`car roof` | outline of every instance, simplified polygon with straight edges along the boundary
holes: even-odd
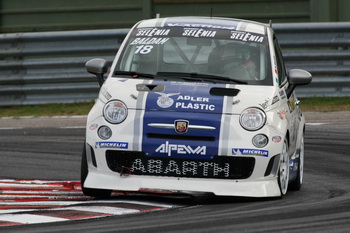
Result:
[[[139,22],[136,26],[137,28],[160,27],[174,27],[197,28],[220,29],[225,29],[230,30],[247,32],[261,34],[266,36],[266,30],[268,27],[268,25],[257,22],[240,19],[227,18],[211,17],[169,17],[165,18],[159,18],[144,20]]]

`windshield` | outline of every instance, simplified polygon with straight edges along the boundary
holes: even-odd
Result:
[[[175,73],[182,77],[184,73],[207,75],[213,75],[213,81],[219,76],[241,81],[248,84],[261,85],[272,85],[270,62],[268,52],[267,38],[263,35],[244,32],[220,29],[171,27],[161,27],[159,28],[135,28],[132,32],[123,50],[115,71],[116,75],[120,71],[150,74],[157,78],[160,76],[163,78],[168,74],[173,77]]]

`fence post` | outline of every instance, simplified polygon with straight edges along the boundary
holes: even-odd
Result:
[[[330,0],[309,0],[310,2],[310,22],[327,22],[338,21],[337,17],[338,13],[337,11],[338,11],[337,7],[338,1]]]
[[[151,0],[142,0],[143,4],[142,6],[143,10],[142,9],[143,13],[143,17],[144,19],[148,19],[153,18],[153,1]]]

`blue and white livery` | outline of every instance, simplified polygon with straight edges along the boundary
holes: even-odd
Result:
[[[145,20],[138,23],[130,30],[118,52],[107,77],[103,77],[108,69],[106,60],[94,59],[87,62],[86,67],[89,72],[97,75],[101,87],[99,96],[88,116],[86,131],[86,138],[82,157],[81,178],[84,194],[95,197],[108,197],[112,190],[143,192],[158,192],[196,194],[209,193],[221,196],[270,197],[286,195],[288,189],[300,190],[302,184],[304,161],[304,139],[305,120],[298,105],[299,101],[294,92],[295,86],[311,83],[311,76],[308,72],[297,69],[286,71],[281,52],[273,31],[268,25],[236,19],[193,17],[175,17]]]

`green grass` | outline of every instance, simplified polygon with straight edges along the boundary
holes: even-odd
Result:
[[[304,111],[315,111],[324,112],[345,111],[350,111],[350,97],[320,97],[316,98],[303,98],[305,99],[300,98],[301,104],[301,109]]]
[[[0,107],[0,117],[10,117],[33,116],[62,116],[69,115],[67,116],[78,115],[87,115],[89,111],[93,106],[94,102],[87,102],[85,103],[63,104],[51,104],[27,106],[22,106]],[[310,98],[300,99],[301,103],[301,107],[303,111],[318,111],[322,112],[343,111],[350,111],[350,97],[342,97],[338,98],[326,97],[320,98]]]
[[[63,116],[68,115],[66,116],[79,115],[87,115],[95,102],[87,102],[85,103],[63,104],[56,104],[34,105],[17,106],[5,107],[0,107],[0,117],[11,117],[32,116]]]

